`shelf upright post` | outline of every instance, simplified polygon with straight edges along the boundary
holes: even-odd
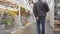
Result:
[[[19,16],[19,22],[20,34],[22,34],[21,31],[21,27],[22,25],[20,17],[20,1],[19,3],[19,8],[18,6]]]

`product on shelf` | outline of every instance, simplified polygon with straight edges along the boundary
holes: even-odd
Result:
[[[60,20],[54,20],[55,24],[60,24]]]
[[[9,10],[1,9],[0,10],[0,25],[4,25],[5,30],[6,29],[9,29],[17,26],[16,22],[16,18],[15,18],[18,13],[18,11]]]
[[[2,24],[3,24],[5,28],[10,28],[14,26],[14,18],[10,13],[6,12],[4,12],[2,16]]]
[[[34,3],[33,0],[29,0],[29,2],[28,0],[29,4],[33,4]]]
[[[0,0],[0,4],[6,6],[13,7],[11,8],[16,8],[17,9],[18,8],[18,4],[16,3],[11,2],[11,0],[10,1],[6,0]]]
[[[58,19],[54,20],[55,24],[54,22],[55,29],[60,29],[60,20]]]
[[[60,29],[60,24],[55,24],[55,29]]]
[[[0,11],[0,24],[1,26],[1,21],[2,15],[2,11]]]
[[[0,0],[0,30],[4,31],[2,33],[4,34],[12,34],[12,33],[15,33],[15,31],[19,28],[20,25],[19,24],[18,22],[19,22],[19,19],[18,19],[19,18],[18,11],[20,11],[18,10],[18,5],[16,3],[12,2],[12,0],[10,1],[10,0]],[[15,9],[17,9],[15,10]],[[18,22],[17,21],[18,21]],[[2,26],[2,27],[1,27]],[[2,29],[1,29],[2,28]]]
[[[28,19],[30,15],[29,16],[29,12],[25,12],[27,11],[25,9],[21,7],[20,9],[21,9],[20,13],[21,15],[21,19],[22,25],[25,25],[30,22],[29,21]]]
[[[8,10],[11,14],[11,15],[15,16],[19,14],[19,11],[9,10]]]
[[[54,11],[55,9],[54,14],[54,25],[55,29],[60,29],[60,0],[54,0],[55,4]]]

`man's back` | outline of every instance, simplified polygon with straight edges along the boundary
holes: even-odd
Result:
[[[39,1],[35,3],[34,6],[33,11],[35,15],[36,16],[40,16],[38,17],[42,16],[46,16],[46,11],[47,13],[49,9],[47,3]]]

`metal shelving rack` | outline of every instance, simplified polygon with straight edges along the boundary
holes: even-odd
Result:
[[[32,26],[33,25],[33,23],[29,23],[24,26],[23,27],[21,22],[21,18],[20,17],[22,16],[20,15],[20,7],[23,7],[24,9],[29,10],[30,12],[32,12],[32,7],[30,7],[29,5],[27,5],[28,3],[26,5],[26,2],[25,2],[26,0],[23,0],[24,2],[23,3],[21,3],[21,0],[18,1],[17,0],[11,0],[12,1],[6,2],[6,1],[0,0],[0,7],[2,10],[4,9],[4,10],[13,10],[13,11],[18,11],[19,14],[18,16],[16,16],[16,21],[18,21],[17,25],[18,24],[18,27],[12,28],[11,29],[7,29],[7,30],[3,29],[3,25],[1,25],[1,30],[0,31],[3,30],[4,33],[1,34],[5,34],[6,33],[6,34],[22,34],[24,32],[24,29],[28,28],[28,31],[30,27],[34,27]],[[13,4],[15,4],[13,5]],[[17,5],[15,6],[15,5]],[[32,20],[31,21],[32,22]],[[14,2],[14,3],[13,3]],[[15,3],[16,3],[16,4]],[[2,7],[1,7],[2,6]],[[32,32],[31,33],[32,33]]]
[[[13,11],[19,11],[19,9],[17,7],[19,7],[18,3],[14,3],[10,1],[7,1],[6,0],[4,1],[4,0],[0,0],[0,9],[2,9],[2,10],[13,10]],[[0,29],[2,29],[0,30],[1,31],[1,34],[13,34],[19,30],[20,30],[19,15],[15,17],[18,19],[16,21],[18,21],[18,23],[16,23],[18,26],[10,29],[6,29],[4,28],[4,25],[0,25],[1,26]],[[2,30],[2,31],[1,30]]]
[[[21,30],[21,34],[32,34],[33,33],[32,28],[34,30],[33,25],[34,27],[37,25],[35,23],[32,22],[33,20],[32,19],[35,19],[33,18],[33,15],[29,23],[24,26],[21,26],[21,29],[20,29]],[[24,8],[25,10],[29,10],[31,12],[30,14],[32,13],[32,9],[33,7],[30,6],[28,2],[28,0],[23,0],[23,3],[22,0],[21,0],[20,7]],[[35,32],[35,34],[37,33]],[[34,22],[35,22],[35,21]],[[35,26],[34,25],[35,25]]]
[[[55,10],[54,15],[55,13],[54,18],[54,25],[55,29],[53,30],[59,31],[60,29],[60,25],[59,27],[60,23],[60,0],[54,0],[55,2]]]

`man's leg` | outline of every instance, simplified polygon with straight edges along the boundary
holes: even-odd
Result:
[[[42,34],[45,34],[45,17],[42,17],[41,23],[42,25]]]
[[[37,23],[37,28],[38,34],[40,34],[40,20],[38,18]]]

